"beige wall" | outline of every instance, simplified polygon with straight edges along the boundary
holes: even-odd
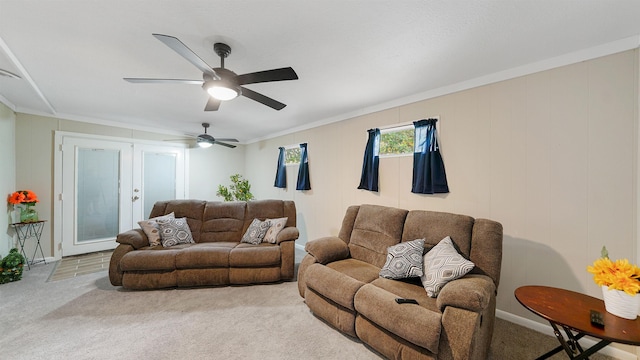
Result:
[[[637,249],[636,182],[637,160],[638,53],[633,50],[431,99],[248,145],[246,173],[260,198],[276,197],[296,200],[301,226],[301,243],[318,237],[337,234],[346,207],[353,204],[372,203],[411,209],[438,210],[494,219],[504,225],[504,249],[502,277],[498,298],[498,309],[532,319],[536,319],[514,300],[513,292],[519,285],[542,284],[567,288],[601,297],[600,291],[585,268],[599,256],[601,247],[606,244],[612,257],[629,257],[633,262]],[[417,195],[410,192],[412,177],[412,157],[383,158],[380,162],[380,193],[357,190],[368,129],[430,117],[440,116],[440,139],[451,193],[444,195]],[[288,167],[288,191],[273,188],[278,146],[308,142],[312,191],[294,191],[297,167]]]
[[[42,247],[46,257],[54,256],[54,240],[52,235],[54,200],[53,187],[54,139],[55,131],[62,131],[143,140],[161,140],[176,137],[173,135],[159,134],[129,129],[27,114],[17,112],[15,122],[16,176],[15,185],[21,189],[26,188],[35,191],[41,201],[36,206],[40,219],[49,220],[44,228],[42,238]],[[208,149],[189,149],[188,164],[190,182],[188,196],[192,198],[211,200],[221,200],[215,196],[218,183],[227,184],[230,174],[243,172],[244,167],[244,149],[242,145],[235,149],[228,149],[218,145]],[[27,251],[34,251],[27,247]],[[8,186],[13,188],[13,183]],[[2,248],[0,242],[0,254]]]
[[[0,102],[0,194],[6,196],[17,190],[15,187],[15,148],[14,144],[15,122],[15,113]],[[9,206],[7,204],[5,214],[0,217],[0,254],[0,258],[6,256],[11,248],[15,246],[13,239],[13,232],[8,225],[13,221]]]

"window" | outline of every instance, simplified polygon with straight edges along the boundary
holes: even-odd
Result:
[[[285,165],[298,165],[300,164],[301,156],[301,149],[299,145],[291,145],[285,147]]]
[[[381,129],[380,134],[379,154],[381,157],[388,156],[409,155],[413,154],[414,148],[414,126],[412,125],[406,125],[385,129]]]

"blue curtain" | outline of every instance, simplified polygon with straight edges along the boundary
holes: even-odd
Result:
[[[301,157],[298,175],[297,182],[296,190],[309,190],[311,189],[310,185],[309,172],[308,160],[307,149],[307,143],[302,143],[304,144],[300,144],[301,150]]]
[[[412,193],[429,194],[449,192],[444,165],[439,149],[437,138],[436,123],[436,119],[414,121],[415,132],[414,139],[414,151],[413,170]]]
[[[279,147],[279,154],[277,166],[277,170],[275,179],[274,186],[278,188],[286,188],[286,177],[285,154],[285,147]]]
[[[380,130],[377,128],[368,130],[368,140],[365,149],[360,183],[357,189],[361,189],[378,192],[378,180],[379,166],[379,152]]]

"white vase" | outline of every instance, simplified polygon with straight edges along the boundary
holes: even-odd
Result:
[[[609,290],[607,286],[602,286],[603,296],[606,311],[612,314],[626,319],[635,320],[640,312],[640,295],[637,294],[634,296],[628,294],[623,291],[617,290]]]

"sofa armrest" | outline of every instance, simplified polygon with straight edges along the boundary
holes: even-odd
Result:
[[[299,230],[295,227],[289,226],[291,227],[286,227],[280,231],[276,237],[276,244],[279,244],[284,241],[295,241],[299,236]]]
[[[442,313],[447,306],[451,306],[479,313],[485,310],[491,302],[491,298],[495,295],[496,288],[490,277],[483,275],[467,275],[459,279],[451,281],[444,286],[438,295],[436,303]]]
[[[116,240],[120,244],[130,245],[136,250],[149,245],[149,241],[145,233],[140,229],[134,229],[118,234]]]
[[[350,254],[348,246],[343,240],[337,237],[330,236],[317,239],[307,242],[304,249],[317,260],[320,264],[326,264],[331,262],[348,258]]]

